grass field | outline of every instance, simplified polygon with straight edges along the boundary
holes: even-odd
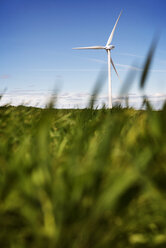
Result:
[[[166,105],[159,111],[153,111],[147,103],[146,111],[138,111],[131,109],[114,108],[110,110],[104,109],[96,110],[92,108],[81,110],[66,110],[29,108],[21,106],[17,107],[6,106],[0,108],[0,247],[51,247],[61,248],[65,247],[82,248],[95,247],[166,247],[166,131]]]
[[[62,110],[52,109],[53,103],[50,103],[49,107],[42,109],[20,106],[16,107],[8,106],[0,107],[0,247],[5,248],[37,248],[69,248],[122,248],[126,247],[133,248],[166,248],[166,102],[160,111],[153,111],[147,99],[143,100],[145,110],[136,110],[128,108],[115,107],[111,110],[104,108],[96,110],[93,106],[97,89],[87,109]],[[154,51],[154,45],[151,46],[140,81],[140,89],[144,87]],[[130,80],[124,85],[124,89],[129,88]]]

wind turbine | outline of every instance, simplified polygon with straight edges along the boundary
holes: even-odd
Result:
[[[105,46],[94,46],[86,47],[82,47],[72,48],[75,49],[105,49],[107,53],[108,57],[108,85],[109,105],[108,105],[111,110],[112,106],[112,96],[111,79],[111,63],[113,67],[119,79],[120,79],[120,78],[117,71],[113,61],[111,57],[111,50],[115,48],[115,47],[116,46],[112,45],[111,44],[114,34],[115,30],[119,20],[122,13],[122,10],[115,24],[113,29]]]

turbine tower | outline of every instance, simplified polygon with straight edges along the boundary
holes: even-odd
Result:
[[[107,53],[108,59],[108,91],[109,101],[109,105],[108,105],[111,110],[112,107],[112,95],[111,78],[111,63],[113,67],[119,79],[120,79],[120,78],[117,71],[113,61],[111,57],[111,50],[115,48],[115,46],[111,44],[114,34],[115,30],[119,20],[122,13],[122,10],[115,24],[113,29],[105,46],[94,46],[86,47],[82,47],[72,48],[75,49],[81,49],[79,50],[86,49],[105,49]]]

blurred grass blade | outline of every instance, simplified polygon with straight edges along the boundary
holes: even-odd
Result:
[[[0,95],[0,100],[1,100],[5,93],[7,89],[6,87]]]
[[[88,108],[93,108],[98,95],[106,80],[106,78],[107,72],[103,69],[106,67],[102,67],[102,68],[99,73],[94,86],[93,92],[90,99],[88,106]]]
[[[125,80],[122,86],[121,87],[119,94],[121,98],[122,97],[128,95],[130,89],[134,81],[135,77],[137,73],[138,72],[134,70],[130,70],[132,71],[129,71]],[[132,66],[133,68],[137,68],[134,63]]]
[[[145,105],[145,109],[149,111],[152,111],[153,110],[152,106],[149,101],[147,96],[144,95],[143,98],[142,107],[140,108],[144,108]]]
[[[46,103],[46,108],[50,109],[54,108],[57,102],[58,96],[58,87],[55,87],[55,88],[52,93],[49,99],[47,105]]]
[[[153,41],[149,51],[148,55],[146,59],[145,64],[143,68],[144,68],[141,76],[140,84],[140,88],[143,89],[145,85],[146,81],[150,68],[150,67],[152,63],[153,59],[157,44],[157,40],[156,37]]]

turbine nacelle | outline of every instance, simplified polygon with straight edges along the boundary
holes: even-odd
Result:
[[[115,46],[113,45],[109,45],[105,46],[106,51],[107,50],[111,50],[115,48]]]

